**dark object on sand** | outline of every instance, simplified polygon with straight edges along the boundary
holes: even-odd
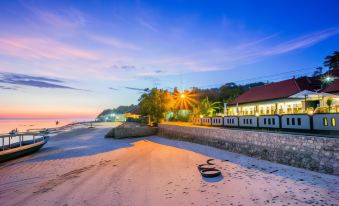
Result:
[[[25,144],[22,144],[22,146],[13,144],[14,147],[12,148],[8,148],[2,151],[0,151],[0,163],[10,160],[27,155],[37,151],[44,145],[48,142],[49,137],[47,136],[43,136],[41,140],[41,141],[34,142],[32,141],[25,141]]]
[[[221,171],[217,169],[213,166],[215,164],[211,162],[215,159],[208,159],[207,162],[207,164],[204,164],[198,165],[198,169],[200,173],[203,177],[209,178],[216,177],[221,175]]]

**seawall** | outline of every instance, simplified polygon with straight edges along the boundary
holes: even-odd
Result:
[[[233,152],[240,153],[257,158],[288,165],[339,176],[339,138],[331,138],[298,134],[280,133],[254,131],[222,128],[175,124],[175,123],[158,124],[158,135],[169,138],[193,142],[223,149]]]

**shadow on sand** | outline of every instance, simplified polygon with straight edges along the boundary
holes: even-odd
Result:
[[[128,139],[120,140],[110,139],[104,138],[105,134],[109,131],[109,128],[99,128],[97,129],[81,128],[79,129],[75,129],[71,131],[59,134],[50,138],[50,141],[41,149],[37,152],[30,155],[7,162],[2,164],[1,166],[5,166],[13,164],[20,162],[37,162],[41,161],[63,159],[86,156],[90,156],[111,151],[119,149],[131,147],[133,143],[141,139]]]

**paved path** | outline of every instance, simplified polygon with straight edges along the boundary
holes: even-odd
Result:
[[[259,160],[205,146],[155,137],[136,139],[113,140],[103,138],[110,128],[103,127],[94,129],[78,129],[53,137],[50,141],[40,152],[0,165],[0,205],[96,205],[200,205],[339,205],[339,177],[317,173]],[[216,166],[221,169],[223,176],[215,179],[203,179],[198,172],[196,166],[204,162],[210,157],[215,158]]]

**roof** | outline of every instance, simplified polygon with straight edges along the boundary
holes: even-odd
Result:
[[[314,78],[306,77],[296,79],[294,78],[290,79],[261,86],[255,87],[251,89],[239,96],[234,101],[229,104],[233,105],[237,103],[246,103],[271,100],[286,98],[305,90],[316,91],[314,90],[320,89],[320,81]]]
[[[324,75],[328,75],[332,76],[339,77],[339,68],[335,68],[335,69],[330,70],[325,73]]]
[[[324,89],[323,88],[322,92],[329,93],[335,92],[339,92],[339,79],[336,79],[336,80]]]
[[[135,107],[125,113],[137,114],[141,114],[140,107],[139,106],[135,106]]]

